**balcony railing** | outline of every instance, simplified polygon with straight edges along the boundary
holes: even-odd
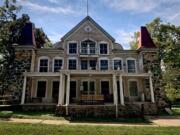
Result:
[[[81,47],[80,50],[80,55],[98,55],[98,48],[92,47]]]

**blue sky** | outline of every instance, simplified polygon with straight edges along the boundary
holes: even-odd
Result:
[[[110,34],[115,38],[118,43],[122,44],[125,49],[129,48],[129,42],[133,36],[133,32],[138,31],[140,27],[151,21],[156,17],[161,17],[163,21],[172,23],[176,25],[180,25],[180,0],[89,0],[89,15]],[[66,33],[78,23],[86,16],[86,0],[17,0],[19,5],[24,5],[20,13],[26,13],[30,15],[31,21],[35,23],[36,27],[42,27],[45,32],[52,41],[55,42],[59,41],[62,36]],[[2,4],[1,0],[0,4]]]

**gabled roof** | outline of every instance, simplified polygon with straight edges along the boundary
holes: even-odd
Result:
[[[142,26],[141,27],[139,38],[138,49],[141,48],[157,48],[152,39],[146,27]]]
[[[89,16],[87,16],[73,28],[66,34],[62,37],[62,40],[66,39],[68,37],[80,27],[84,22],[89,21],[93,24],[103,33],[112,41],[114,42],[116,40],[108,33],[98,24]]]

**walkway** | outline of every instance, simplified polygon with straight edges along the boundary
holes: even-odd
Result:
[[[39,124],[43,124],[60,125],[84,125],[101,126],[156,126],[154,127],[159,126],[164,126],[162,127],[171,126],[180,126],[180,117],[171,117],[173,116],[169,117],[165,116],[164,117],[160,116],[162,117],[155,117],[151,119],[152,124],[139,123],[135,124],[127,123],[83,123],[75,122],[71,122],[67,120],[49,120],[33,119],[22,119],[14,118],[4,119],[0,119],[0,122],[5,122],[20,123],[24,123]]]

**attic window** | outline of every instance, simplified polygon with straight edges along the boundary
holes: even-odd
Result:
[[[83,29],[87,32],[91,32],[92,30],[92,29],[89,25],[87,26]]]

